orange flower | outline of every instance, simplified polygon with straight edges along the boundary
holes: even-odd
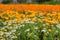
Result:
[[[27,5],[29,4],[17,4],[11,5],[13,4],[9,4],[3,5],[5,4],[0,4],[0,8],[6,11],[6,10],[10,10],[15,9],[18,11],[21,10],[19,11],[24,10],[35,10],[33,11],[41,10],[45,10],[52,11],[50,10],[55,11],[59,11],[60,10],[60,6],[58,5],[51,5],[53,6],[49,5],[43,5],[33,4]],[[8,7],[8,8],[7,9],[7,7]]]
[[[4,22],[12,22],[12,20],[7,20]]]

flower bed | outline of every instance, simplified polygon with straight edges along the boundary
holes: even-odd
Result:
[[[22,9],[21,10],[20,9],[18,10],[18,9],[15,9],[15,7],[10,5],[11,6],[11,8],[13,8],[13,9],[5,8],[5,9],[2,9],[2,6],[4,6],[4,5],[1,6],[1,10],[0,10],[0,38],[1,40],[54,40],[54,39],[59,39],[60,40],[60,11],[52,11],[52,10],[50,10],[48,11],[44,9],[44,10],[36,10],[36,9],[33,9],[31,8],[31,9],[27,9],[25,8],[25,10],[22,10]],[[8,7],[8,5],[5,5],[6,6]],[[17,6],[16,8],[18,8]],[[43,9],[43,8],[40,8]],[[22,6],[24,6],[22,5]],[[37,8],[37,9],[39,9]],[[16,5],[15,5],[16,6]],[[30,7],[29,7],[30,8]],[[24,9],[24,8],[23,8]],[[31,9],[32,9],[32,10]],[[58,9],[57,10],[58,10]]]
[[[6,4],[0,4],[0,9],[6,10],[10,10],[14,9],[19,10],[36,10],[34,11],[41,10],[45,10],[52,11],[50,10],[55,11],[59,11],[60,10],[60,6],[58,5],[49,5],[45,4],[47,5],[40,4],[42,5],[36,4],[13,4],[15,5],[9,4],[4,5]]]

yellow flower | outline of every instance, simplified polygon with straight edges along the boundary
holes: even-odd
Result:
[[[32,21],[35,22],[36,20],[36,18],[33,18]]]
[[[51,24],[47,23],[45,24],[49,26]]]
[[[1,18],[0,21],[1,22],[2,22]]]
[[[50,32],[52,32],[52,30],[50,29],[47,30]]]
[[[49,34],[49,32],[47,32],[46,31],[45,36],[48,36]]]
[[[10,19],[8,17],[4,17],[6,19]]]
[[[13,24],[13,27],[16,27],[16,24]]]
[[[1,31],[0,30],[0,35],[3,35],[5,33]]]

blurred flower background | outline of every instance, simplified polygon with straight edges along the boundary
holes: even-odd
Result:
[[[39,4],[60,4],[60,0],[0,0],[0,40],[60,40],[60,8],[59,10],[60,7],[59,6],[55,6],[55,8],[53,5],[49,7],[49,5],[45,5],[45,6]],[[11,4],[10,6],[9,8],[9,4]],[[5,6],[3,5],[6,4]],[[13,5],[14,3],[14,7]],[[32,5],[29,5],[30,4]],[[37,5],[34,5],[35,4]]]

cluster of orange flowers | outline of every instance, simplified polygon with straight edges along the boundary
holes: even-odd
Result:
[[[60,10],[60,6],[58,5],[46,5],[40,4],[42,5],[36,4],[17,4],[11,5],[13,4],[9,4],[3,5],[5,4],[0,4],[0,9],[7,10],[11,10],[15,8],[17,10],[36,10],[34,11],[39,10],[46,10],[51,11],[49,10],[55,11],[59,11]],[[7,9],[7,7],[8,7],[8,8]]]
[[[37,16],[39,21],[40,21],[44,20],[42,21],[51,22],[56,22],[60,21],[60,12],[52,12],[40,11],[29,11],[31,10],[26,11],[22,10],[24,11],[18,11],[12,10],[8,10],[6,11],[1,11],[0,13],[0,21],[3,21],[1,19],[5,19],[6,22],[13,21],[14,20],[20,22],[20,20],[29,18],[33,18],[32,22],[33,21],[37,20],[36,19]]]

